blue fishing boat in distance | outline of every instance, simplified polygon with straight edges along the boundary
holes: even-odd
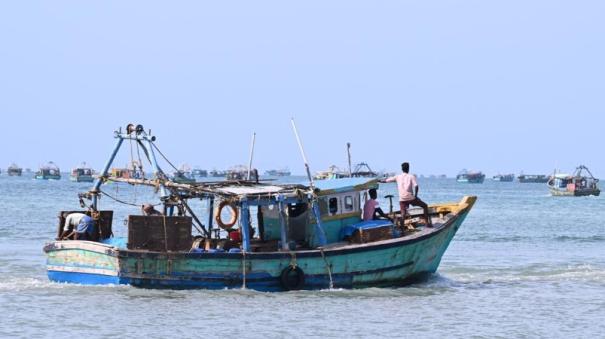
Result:
[[[379,180],[368,178],[347,178],[297,184],[278,184],[254,180],[202,182],[188,184],[172,182],[155,161],[156,139],[144,132],[142,126],[129,125],[125,132],[116,132],[117,144],[108,163],[90,191],[78,196],[91,202],[89,208],[80,212],[89,215],[93,221],[93,232],[87,240],[62,239],[66,217],[75,211],[60,212],[57,239],[45,245],[48,277],[51,281],[84,284],[125,284],[145,288],[196,288],[209,289],[246,288],[263,291],[308,290],[334,288],[358,288],[376,286],[400,286],[436,272],[444,253],[476,201],[475,196],[466,196],[455,202],[431,205],[429,210],[433,227],[427,227],[420,210],[411,209],[402,223],[400,212],[390,209],[390,220],[361,221],[361,207],[369,188],[378,188]],[[113,212],[99,209],[98,200],[103,182],[109,178],[109,169],[123,140],[135,140],[140,147],[144,147],[154,171],[154,178],[111,178],[111,180],[137,185],[144,185],[159,192],[164,215],[142,215],[138,213],[128,216],[128,234],[126,238],[112,238]],[[199,217],[193,206],[205,206],[204,217]],[[201,199],[204,204],[190,203]]]
[[[456,178],[457,182],[464,183],[479,183],[479,184],[483,183],[485,179],[485,175],[481,172],[476,172],[472,171],[462,170],[457,176]]]
[[[59,167],[53,162],[51,161],[46,164],[41,166],[40,166],[39,170],[36,172],[34,178],[38,180],[59,180],[61,179],[61,175]]]

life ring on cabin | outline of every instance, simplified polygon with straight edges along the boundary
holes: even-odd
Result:
[[[237,207],[234,203],[224,200],[219,203],[215,215],[215,220],[219,227],[223,229],[228,230],[234,226],[237,221],[238,217],[238,211]],[[221,217],[222,212],[225,207],[229,207],[231,210],[231,217],[228,222],[224,222]]]
[[[305,281],[305,277],[304,272],[299,266],[290,265],[284,269],[281,274],[280,279],[281,284],[283,289],[287,291],[295,290],[299,290],[303,288]]]

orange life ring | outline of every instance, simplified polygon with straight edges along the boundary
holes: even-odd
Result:
[[[237,207],[234,203],[224,200],[219,203],[215,216],[215,220],[219,227],[226,230],[230,229],[234,226],[237,221],[238,217],[238,211]],[[223,222],[221,216],[222,212],[225,207],[229,207],[231,210],[231,218],[228,223]]]

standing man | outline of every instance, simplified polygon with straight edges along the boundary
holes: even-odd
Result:
[[[409,162],[404,162],[401,166],[403,173],[386,179],[382,182],[396,182],[397,184],[402,221],[402,227],[404,224],[405,218],[409,205],[422,207],[423,209],[427,227],[432,227],[432,223],[429,217],[428,208],[427,204],[417,197],[419,189],[415,176],[409,174]]]

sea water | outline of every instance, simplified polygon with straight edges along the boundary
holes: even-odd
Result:
[[[8,177],[3,174],[0,178],[0,322],[0,337],[53,338],[141,337],[154,338],[179,337],[277,338],[290,337],[411,337],[473,337],[477,338],[546,337],[605,337],[605,199],[601,197],[563,198],[550,196],[544,184],[507,183],[487,181],[483,184],[461,184],[452,179],[420,179],[420,197],[428,203],[458,201],[465,195],[477,195],[479,199],[445,253],[438,271],[426,281],[402,288],[379,288],[265,293],[248,290],[188,291],[138,289],[127,286],[84,286],[49,282],[46,275],[44,244],[56,236],[58,210],[79,210],[77,193],[88,190],[90,185],[66,181],[39,181],[26,177]],[[110,195],[137,206],[145,202],[157,203],[157,195],[148,188],[110,184],[102,187]],[[100,199],[103,209],[114,209],[114,231],[118,237],[125,235],[126,228],[123,221],[129,213],[139,213],[138,207],[118,203],[105,196]],[[392,183],[380,187],[381,207],[387,212],[390,203],[382,197],[396,193]],[[305,178],[291,178],[281,180],[301,181]],[[199,211],[205,206],[193,205]]]

